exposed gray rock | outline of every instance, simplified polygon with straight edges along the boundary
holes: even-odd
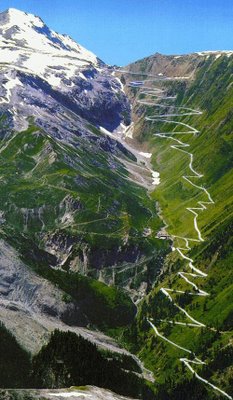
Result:
[[[35,353],[39,351],[42,345],[48,341],[51,333],[54,329],[59,329],[63,331],[72,331],[95,343],[100,347],[111,351],[129,354],[128,352],[121,348],[110,338],[98,331],[92,331],[86,328],[88,322],[85,316],[76,304],[63,302],[64,292],[46,280],[38,276],[32,271],[20,260],[16,251],[4,241],[0,239],[0,319],[4,324],[14,335],[19,343],[29,351]]]
[[[53,400],[62,400],[65,398],[70,398],[71,400],[78,399],[82,400],[86,399],[93,400],[130,400],[130,398],[122,396],[108,390],[91,386],[87,386],[84,388],[77,388],[54,390],[4,390],[0,391],[0,395],[2,400],[28,400],[29,398],[32,400],[46,400],[44,399]]]

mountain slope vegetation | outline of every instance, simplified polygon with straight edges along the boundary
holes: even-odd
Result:
[[[233,94],[232,81],[233,61],[232,56],[212,54],[202,58],[191,80],[176,80],[166,81],[155,79],[150,88],[161,88],[166,95],[161,96],[149,94],[147,98],[149,102],[153,101],[155,105],[141,105],[136,100],[146,98],[139,93],[144,89],[129,89],[132,96],[138,96],[134,99],[138,137],[140,143],[147,143],[152,155],[153,167],[161,173],[161,183],[151,196],[159,202],[166,225],[166,230],[173,240],[174,249],[184,247],[183,254],[193,260],[193,265],[204,273],[198,277],[189,278],[190,269],[187,261],[181,258],[179,252],[175,251],[168,256],[162,273],[150,294],[142,303],[137,317],[136,332],[130,332],[138,343],[139,354],[147,362],[147,366],[153,370],[157,381],[161,383],[159,398],[184,398],[187,388],[194,388],[193,399],[227,397],[205,384],[203,389],[199,389],[203,384],[194,377],[180,360],[188,354],[182,348],[187,348],[191,351],[190,360],[198,358],[204,361],[203,365],[191,364],[196,373],[232,396],[232,364],[228,356],[232,351],[232,234],[232,148],[232,104]],[[190,178],[192,185],[183,176],[194,175],[190,168],[190,155],[171,146],[177,144],[176,139],[188,144],[187,151],[193,154],[192,168],[203,176]],[[208,197],[200,188],[204,187],[210,192],[213,203],[206,203],[205,209],[198,211],[197,224],[201,236],[201,240],[195,227],[194,214],[189,212],[189,208],[201,206],[199,202],[208,202]],[[129,67],[138,76],[127,74],[126,79],[145,79],[145,75],[140,77],[140,61],[136,66]],[[151,319],[162,336],[168,339],[171,343],[156,335],[154,330],[150,328],[147,318]],[[191,315],[195,321],[201,321],[203,326],[189,326],[190,320],[187,315]],[[144,75],[151,72],[151,63],[147,63],[149,70],[145,70],[147,59],[142,61]],[[199,115],[184,115],[187,109],[198,110]],[[172,301],[163,293],[163,288],[169,288]],[[155,117],[154,123],[145,120],[144,116]],[[195,135],[192,130],[187,134],[187,125],[196,129]],[[186,251],[187,242],[181,238],[191,238],[188,242],[189,247]],[[143,107],[144,117],[137,117]],[[184,314],[174,303],[185,310],[188,314]],[[200,290],[207,292],[208,296],[200,295]],[[196,284],[197,290],[191,285],[190,280]],[[181,348],[177,348],[172,343],[178,344]],[[165,114],[172,115],[165,119]],[[182,270],[186,275],[179,274]],[[164,98],[176,96],[172,99]],[[162,131],[164,135],[158,135]]]

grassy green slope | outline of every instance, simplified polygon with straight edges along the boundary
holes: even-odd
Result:
[[[112,155],[93,145],[92,141],[87,141],[77,138],[77,148],[56,141],[32,124],[27,131],[14,134],[10,137],[2,139],[0,150],[0,167],[1,183],[0,187],[1,205],[1,236],[18,250],[25,263],[37,272],[57,285],[67,294],[65,301],[79,301],[91,323],[102,328],[120,326],[128,323],[133,317],[135,309],[127,294],[111,286],[107,287],[104,283],[96,281],[104,270],[104,281],[112,285],[112,266],[116,264],[115,283],[121,288],[125,282],[131,281],[132,288],[140,284],[140,279],[147,280],[151,284],[161,263],[161,257],[169,246],[163,245],[156,239],[143,237],[143,229],[149,226],[155,232],[161,223],[156,213],[153,201],[148,197],[146,191],[128,180],[126,170]],[[101,141],[104,137],[92,126]],[[139,260],[138,267],[132,262]],[[127,270],[122,273],[120,268]],[[82,277],[80,273],[89,277]]]
[[[232,82],[233,62],[232,57],[221,56],[217,59],[211,55],[198,70],[194,80],[189,83],[164,83],[162,86],[167,93],[177,95],[175,107],[185,106],[202,111],[202,115],[173,117],[173,120],[183,122],[196,128],[199,132],[196,136],[181,134],[179,139],[189,144],[188,151],[194,154],[194,169],[203,174],[203,179],[192,178],[193,182],[204,186],[210,192],[215,204],[209,205],[208,209],[200,212],[198,218],[198,225],[205,240],[203,243],[193,243],[189,254],[194,260],[194,265],[209,275],[205,278],[196,278],[195,283],[210,294],[208,297],[181,295],[177,292],[171,295],[175,301],[197,320],[206,324],[208,328],[192,328],[161,322],[160,319],[184,322],[190,322],[183,314],[166,299],[159,289],[166,287],[188,292],[193,288],[176,274],[181,270],[190,272],[185,261],[180,259],[176,252],[171,254],[166,261],[165,271],[155,288],[142,305],[136,330],[139,337],[138,346],[141,355],[155,374],[162,387],[160,393],[160,398],[184,398],[187,389],[201,385],[197,380],[187,383],[193,376],[180,362],[178,358],[186,356],[185,352],[172,346],[156,336],[146,323],[146,316],[152,317],[160,332],[170,340],[190,350],[208,364],[203,367],[197,366],[196,371],[232,395],[232,365],[227,354],[232,354],[232,329],[233,325],[232,294],[233,287],[232,276],[232,207],[233,193],[232,188],[233,176],[232,172],[233,150],[232,134],[233,128],[232,110],[233,102],[233,89]],[[186,236],[197,239],[197,233],[194,228],[193,215],[185,208],[196,206],[198,201],[208,201],[207,196],[192,186],[181,177],[185,175],[191,175],[188,166],[190,156],[170,147],[174,140],[155,137],[154,133],[185,129],[174,124],[161,121],[153,124],[145,121],[139,137],[141,142],[146,142],[153,153],[153,166],[161,173],[161,183],[152,195],[154,199],[159,200],[164,218],[168,226],[167,231],[174,235]],[[206,386],[201,398],[214,398],[219,395]],[[154,107],[146,107],[146,115],[154,115],[159,111]],[[194,390],[193,398],[198,399],[198,391]],[[175,245],[184,245],[184,241],[175,241]],[[171,110],[171,102],[163,103],[168,105],[167,110]]]
[[[122,238],[129,235],[132,239],[140,235],[147,224],[155,230],[159,228],[160,222],[155,212],[153,203],[147,196],[145,190],[127,180],[127,174],[119,162],[115,161],[111,169],[106,154],[100,150],[98,154],[93,154],[91,144],[88,149],[80,145],[75,149],[67,145],[58,143],[33,126],[26,131],[16,135],[5,143],[5,140],[1,144],[1,170],[2,182],[1,186],[2,210],[6,218],[5,230],[12,228],[19,232],[29,233],[36,238],[41,234],[56,229],[61,229],[75,235],[83,235],[91,242],[99,242],[99,236],[103,236],[106,240],[101,240],[103,247],[111,246],[111,238],[120,242]],[[69,195],[74,204],[68,205],[63,200]],[[66,206],[72,215],[62,218],[66,213]]]

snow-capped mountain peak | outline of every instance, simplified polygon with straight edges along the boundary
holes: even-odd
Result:
[[[0,14],[0,36],[1,64],[9,67],[10,63],[16,68],[29,72],[44,78],[52,85],[56,86],[60,85],[60,78],[65,78],[69,79],[75,75],[76,70],[90,65],[97,66],[99,61],[95,55],[78,44],[68,36],[59,34],[48,28],[40,18],[31,14],[26,13],[13,8],[11,8]],[[54,70],[59,67],[60,73],[54,73]]]
[[[11,8],[0,14],[0,114],[7,111],[9,118],[8,125],[19,131],[28,128],[28,117],[33,116],[38,126],[48,129],[48,124],[55,123],[55,135],[64,138],[70,130],[66,125],[63,114],[73,121],[73,114],[77,116],[75,120],[75,131],[79,123],[79,132],[85,132],[84,125],[81,119],[85,118],[110,130],[114,130],[122,121],[128,112],[128,102],[122,90],[121,84],[112,74],[112,70],[97,58],[94,54],[78,44],[67,35],[59,34],[48,27],[39,17]]]
[[[1,24],[10,24],[11,26],[15,25],[21,27],[25,25],[32,25],[40,27],[42,27],[44,24],[40,17],[34,16],[33,14],[29,14],[14,8],[10,8],[0,14],[0,20]]]
[[[66,35],[60,35],[47,27],[41,18],[18,10],[13,8],[11,8],[0,14],[0,33],[2,36],[13,44],[34,49],[43,52],[51,52],[55,53],[59,50],[73,52],[83,56],[83,58],[94,63],[96,62],[96,56],[92,53],[86,50]]]

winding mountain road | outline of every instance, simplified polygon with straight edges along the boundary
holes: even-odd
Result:
[[[191,249],[190,244],[193,242],[204,242],[198,223],[198,217],[200,212],[207,209],[208,206],[214,204],[214,201],[206,188],[193,182],[193,180],[199,179],[204,176],[194,169],[193,163],[194,157],[192,153],[186,150],[190,145],[178,139],[176,135],[195,135],[199,132],[195,128],[185,123],[175,121],[171,118],[184,116],[201,115],[201,111],[192,109],[187,107],[181,107],[173,106],[171,112],[166,112],[169,107],[168,104],[158,104],[159,101],[176,99],[176,96],[166,96],[165,90],[159,88],[147,87],[148,80],[143,81],[134,81],[128,84],[130,87],[139,88],[139,95],[144,95],[144,99],[137,99],[138,103],[145,106],[152,106],[159,111],[154,115],[145,117],[146,120],[152,123],[162,122],[180,126],[187,129],[182,131],[160,132],[155,134],[156,137],[173,140],[171,141],[176,142],[169,147],[184,153],[189,157],[189,166],[190,174],[181,177],[192,186],[201,191],[206,197],[206,201],[199,201],[192,207],[187,207],[186,210],[194,215],[193,220],[194,230],[197,236],[196,238],[190,238],[174,235],[170,235],[174,243],[184,241],[183,247],[177,245],[173,247],[173,251],[177,252],[181,258],[187,262],[187,266],[192,272],[179,271],[177,275],[192,287],[194,291],[186,292],[170,288],[163,287],[160,290],[176,308],[186,316],[191,322],[187,323],[165,320],[160,320],[173,324],[196,328],[205,328],[206,325],[192,317],[187,311],[174,301],[170,293],[177,293],[186,294],[192,296],[209,296],[207,292],[198,288],[197,284],[193,282],[193,279],[200,278],[206,278],[207,274],[202,271],[194,265],[194,260],[184,253]],[[179,360],[201,381],[230,400],[232,400],[232,397],[209,381],[203,378],[196,372],[192,366],[199,366],[205,364],[190,350],[181,346],[162,335],[151,318],[147,320],[157,336],[173,346],[193,356],[193,359],[183,358]],[[153,81],[164,80],[162,81],[171,80],[171,78],[167,78],[157,79]],[[160,110],[165,110],[166,113],[159,113]]]

